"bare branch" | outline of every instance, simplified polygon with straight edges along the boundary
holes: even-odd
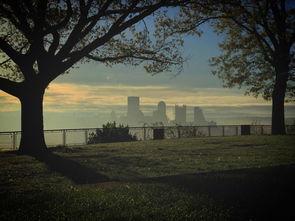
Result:
[[[199,5],[198,2],[192,0],[192,1],[185,0],[179,1],[166,1],[162,0],[158,2],[160,3],[158,4],[164,4],[162,5],[166,7],[181,6],[185,6],[189,4],[194,4]],[[106,10],[103,14],[103,16],[113,15],[120,14],[125,14],[130,8],[126,9],[120,9]],[[143,11],[147,10],[152,6],[150,5],[146,6],[138,7],[133,7],[132,12],[133,14],[142,12]],[[201,3],[200,5],[202,5]]]
[[[106,15],[106,11],[108,7],[109,7],[112,2],[112,0],[107,0],[103,6],[101,8],[97,14],[92,16],[88,18],[88,22],[92,21],[96,23],[101,17]]]
[[[80,36],[83,29],[88,22],[87,19],[87,13],[84,9],[83,13],[81,13],[80,17],[77,23],[74,27],[66,41],[62,48],[59,51],[57,55],[58,58],[62,60],[65,59],[66,56],[72,49],[80,40],[81,38]],[[89,12],[89,9],[88,10]]]
[[[64,62],[64,68],[67,69],[82,58],[87,55],[92,51],[109,41],[112,38],[138,22],[139,21],[151,14],[161,7],[162,7],[164,2],[163,0],[158,3],[152,6],[151,6],[140,14],[136,16],[135,16],[118,26],[118,23],[116,23],[110,27],[109,31],[103,36],[94,40],[77,53],[72,53],[72,55],[68,60]],[[57,54],[62,54],[62,55],[66,54],[64,49],[62,53],[61,51]],[[67,51],[69,50],[68,48]]]
[[[141,60],[151,61],[155,61],[161,63],[165,63],[174,64],[174,65],[178,64],[178,63],[171,60],[166,59],[162,59],[155,57],[139,55],[130,54],[126,55],[111,57],[100,57],[94,56],[89,54],[89,55],[84,56],[95,61],[104,62],[120,60],[130,58]]]

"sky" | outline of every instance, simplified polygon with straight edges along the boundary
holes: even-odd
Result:
[[[255,123],[270,124],[271,110],[271,102],[264,101],[261,97],[256,98],[249,96],[244,96],[244,90],[235,88],[223,88],[221,80],[211,74],[212,67],[209,66],[208,60],[212,57],[220,54],[218,43],[222,41],[221,36],[217,36],[207,24],[202,26],[203,33],[202,37],[192,36],[185,37],[184,56],[189,58],[180,74],[175,77],[175,73],[161,73],[153,76],[145,72],[143,66],[135,67],[120,65],[116,65],[111,68],[95,62],[80,65],[77,69],[71,69],[70,73],[62,75],[51,83],[45,93],[44,106],[44,125],[45,129],[100,127],[102,123],[108,120],[111,112],[115,111],[118,117],[126,114],[127,96],[140,96],[141,109],[145,115],[151,115],[159,101],[164,101],[167,106],[167,115],[170,120],[174,120],[174,105],[188,105],[188,120],[192,120],[192,110],[194,106],[202,107],[206,120],[213,120],[220,124],[248,124]],[[0,90],[0,131],[7,131],[20,130],[20,104],[17,99]],[[286,104],[286,118],[292,122],[295,118],[295,103]]]

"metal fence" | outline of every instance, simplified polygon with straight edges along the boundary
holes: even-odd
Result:
[[[200,137],[223,136],[237,136],[244,135],[243,128],[245,125],[219,125],[217,126],[176,126],[154,127],[129,127],[129,132],[137,137],[137,140],[151,140],[156,139],[155,135],[155,131],[158,129],[162,130],[163,135],[163,139],[181,138],[190,137]],[[103,129],[101,128],[84,128],[80,129],[69,129],[47,130],[44,131],[45,139],[47,146],[61,146],[84,145],[88,143],[89,137],[96,133],[96,129]],[[19,145],[21,137],[21,131],[13,131],[11,132],[0,132],[0,148],[17,149]],[[248,134],[253,135],[266,135],[271,134],[271,125],[246,125],[248,129]],[[295,125],[287,125],[286,130],[287,134],[295,134]]]

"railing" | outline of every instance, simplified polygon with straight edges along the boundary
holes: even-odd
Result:
[[[156,129],[161,129],[163,132],[163,139],[179,138],[190,137],[198,137],[225,136],[237,136],[244,135],[243,129],[243,125],[219,125],[217,126],[175,126],[153,127],[129,127],[129,131],[131,134],[136,136],[138,140],[151,140],[156,139],[155,134]],[[92,133],[96,133],[96,129],[102,129],[100,128],[83,128],[79,129],[68,129],[46,130],[44,131],[45,139],[47,146],[56,146],[83,145],[87,144]],[[21,137],[21,131],[12,131],[10,132],[0,132],[0,148],[17,149],[19,145]],[[271,134],[271,125],[246,125],[246,130],[248,127],[248,134],[255,135],[266,135]],[[287,134],[295,134],[295,125],[287,125],[286,130]]]

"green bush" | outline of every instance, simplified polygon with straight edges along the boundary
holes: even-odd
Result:
[[[129,127],[122,124],[119,124],[117,127],[115,121],[113,122],[109,122],[106,124],[104,124],[102,129],[96,129],[96,130],[95,134],[94,132],[89,135],[88,144],[103,143],[119,142],[132,141],[136,141],[137,137],[136,136],[129,133]]]

